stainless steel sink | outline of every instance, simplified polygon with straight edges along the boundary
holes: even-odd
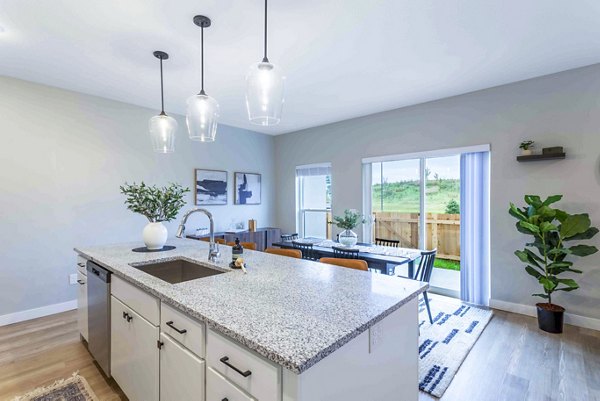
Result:
[[[169,283],[174,284],[197,279],[225,273],[225,271],[217,270],[216,268],[212,268],[182,259],[176,259],[167,261],[155,262],[140,264],[131,264],[131,266],[153,276]]]

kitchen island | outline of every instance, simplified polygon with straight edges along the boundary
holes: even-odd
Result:
[[[400,278],[252,251],[244,251],[247,273],[228,268],[232,248],[221,245],[221,261],[208,262],[208,244],[196,240],[175,239],[168,241],[177,249],[155,253],[133,253],[137,243],[74,249],[79,255],[79,265],[91,261],[112,272],[111,364],[113,376],[130,399],[163,400],[175,399],[175,394],[196,394],[194,399],[212,401],[228,400],[291,401],[341,400],[348,401],[418,400],[418,338],[418,295],[428,288],[426,284]],[[180,261],[191,262],[223,273],[175,284],[171,284],[143,271],[143,267],[158,261]],[[154,352],[149,345],[128,361],[127,352],[145,338],[154,340]],[[137,377],[129,372],[147,367],[153,372]],[[163,353],[177,347],[175,358],[163,357]],[[141,321],[145,326],[130,329],[132,322]],[[147,326],[146,335],[135,335]]]

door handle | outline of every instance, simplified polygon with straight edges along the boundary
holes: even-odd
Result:
[[[221,362],[235,371],[244,377],[247,377],[251,375],[252,373],[250,370],[242,371],[228,362],[229,361],[229,357],[225,356],[221,358],[220,361]]]
[[[174,326],[173,321],[170,321],[166,322],[166,325],[170,327],[174,330],[180,334],[184,334],[188,332],[187,331],[186,329],[178,329],[178,328]]]

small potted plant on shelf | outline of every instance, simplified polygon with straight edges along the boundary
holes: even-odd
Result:
[[[142,182],[139,184],[125,184],[120,187],[121,193],[126,196],[125,204],[129,210],[144,216],[150,221],[143,229],[143,240],[148,250],[158,250],[163,248],[166,242],[168,236],[168,232],[163,222],[173,220],[185,204],[184,195],[191,190],[174,183],[168,186],[160,188],[153,186],[149,186]]]
[[[366,221],[363,215],[360,214],[357,210],[353,209],[346,209],[343,216],[334,216],[332,221],[328,223],[333,224],[339,228],[344,230],[339,234],[339,243],[347,247],[351,247],[357,244],[357,234],[352,231],[354,229],[360,224],[364,224]]]
[[[524,249],[515,251],[515,255],[525,264],[525,271],[537,280],[542,287],[543,293],[532,294],[548,301],[537,305],[538,325],[541,330],[552,333],[561,333],[563,326],[563,317],[565,309],[561,306],[553,303],[553,294],[558,291],[570,292],[580,287],[573,278],[564,278],[564,274],[569,273],[579,274],[583,271],[574,268],[572,261],[566,260],[574,256],[584,257],[596,253],[598,249],[594,246],[575,243],[579,241],[588,240],[594,237],[599,231],[596,227],[592,227],[588,214],[571,214],[549,206],[562,199],[562,195],[553,195],[542,201],[539,196],[528,195],[524,198],[526,205],[520,209],[511,203],[509,213],[517,219],[516,227],[519,232],[532,236],[534,241],[526,243]]]
[[[519,148],[523,151],[521,151],[524,156],[532,155],[532,149],[534,146],[534,141],[528,140],[524,141],[522,141],[519,146]]]

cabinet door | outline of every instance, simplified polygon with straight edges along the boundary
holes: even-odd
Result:
[[[161,332],[161,338],[162,346],[160,352],[160,401],[204,401],[205,397],[205,362],[180,345],[167,335]]]
[[[157,344],[159,337],[159,329],[151,324],[142,317],[113,296],[111,296],[111,374],[130,401],[159,401],[159,351]]]
[[[78,286],[79,284],[78,293],[78,327],[80,333],[87,342],[88,338],[88,319],[87,296],[87,276],[83,274],[79,271],[77,274],[78,278]]]

